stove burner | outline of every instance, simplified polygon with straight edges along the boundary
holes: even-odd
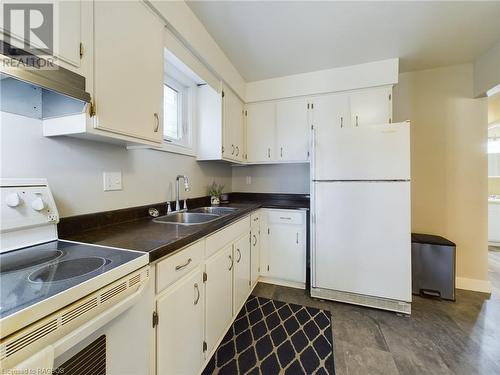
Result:
[[[31,267],[52,261],[62,256],[63,252],[60,250],[48,250],[46,251],[41,251],[35,254],[31,254],[30,253],[28,257],[25,252],[21,251],[15,251],[3,254],[1,259],[0,266],[0,272],[8,272],[15,271]]]
[[[104,258],[98,257],[88,257],[86,258],[80,258],[63,261],[45,266],[31,273],[28,277],[30,281],[38,283],[47,283],[66,280],[85,275],[95,271],[110,262]]]

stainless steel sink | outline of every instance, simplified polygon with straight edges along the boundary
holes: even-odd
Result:
[[[237,210],[237,208],[225,207],[212,207],[208,206],[210,207],[201,207],[190,210],[189,211],[189,212],[198,213],[215,214],[221,216],[226,215],[233,212]]]
[[[207,223],[218,219],[221,216],[219,215],[207,213],[187,212],[177,212],[163,216],[153,219],[154,222],[161,223],[169,224],[186,225],[195,225]]]

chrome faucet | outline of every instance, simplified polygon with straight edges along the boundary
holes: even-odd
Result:
[[[176,211],[180,211],[179,192],[179,180],[182,178],[184,181],[184,188],[187,193],[190,189],[188,179],[188,177],[184,175],[178,175],[176,178],[176,205],[175,209]],[[184,201],[184,205],[183,209],[186,210],[187,208],[187,204],[185,199]]]

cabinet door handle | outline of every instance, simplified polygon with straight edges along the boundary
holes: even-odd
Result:
[[[341,128],[343,128],[343,118],[341,115],[340,122]]]
[[[283,147],[281,147],[280,150],[280,157],[283,157]]]
[[[355,118],[356,118],[356,127],[360,126],[359,125],[358,116],[357,114]]]
[[[296,236],[296,244],[299,244],[299,234],[297,231]]]
[[[189,258],[186,263],[185,263],[181,265],[177,265],[175,268],[176,271],[178,271],[188,266],[192,261],[192,260],[193,259]]]
[[[240,155],[239,154],[239,148],[240,147],[236,146],[236,156]]]
[[[231,146],[232,146],[232,151],[231,155],[234,155],[235,151],[235,147],[233,143]]]
[[[236,262],[239,263],[242,257],[241,253],[239,249],[236,249],[237,252],[239,256]]]
[[[197,305],[199,301],[200,297],[200,291],[197,283],[195,283],[194,286],[194,288],[196,292],[196,296],[194,301],[194,305]]]
[[[254,235],[253,234],[254,242],[252,246],[256,246],[257,242],[257,237]]]
[[[159,129],[160,123],[159,117],[157,113],[154,113],[154,124],[155,122],[154,132],[157,133]]]
[[[270,158],[270,148],[268,148],[268,158]]]
[[[232,270],[234,263],[233,259],[231,255],[229,255],[230,265],[228,270]]]

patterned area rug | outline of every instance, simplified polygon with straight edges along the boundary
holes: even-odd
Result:
[[[203,375],[216,374],[260,374],[264,375],[283,374],[334,374],[334,365],[332,340],[331,317],[330,312],[313,308],[258,297],[251,295],[247,301],[215,353],[204,370]]]

